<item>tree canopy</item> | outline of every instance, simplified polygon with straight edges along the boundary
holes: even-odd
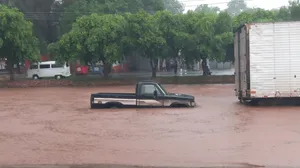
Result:
[[[108,75],[111,64],[121,60],[125,57],[129,58],[134,54],[148,59],[152,69],[152,75],[156,77],[156,69],[158,65],[158,60],[165,59],[183,60],[185,64],[192,64],[197,61],[202,61],[209,59],[220,61],[233,61],[233,32],[241,25],[246,23],[257,22],[296,21],[300,20],[300,5],[298,1],[291,1],[288,6],[284,6],[279,9],[268,10],[248,7],[246,1],[232,0],[227,4],[228,8],[224,10],[205,4],[198,6],[195,10],[183,14],[184,6],[177,0],[114,0],[110,1],[102,0],[83,0],[79,1],[65,0],[58,2],[53,0],[49,1],[41,0],[25,0],[21,2],[17,0],[0,0],[0,2],[12,7],[16,7],[20,10],[1,5],[1,10],[6,11],[1,14],[2,19],[0,44],[3,55],[10,57],[11,63],[29,56],[33,56],[39,53],[36,49],[37,43],[31,29],[44,45],[51,43],[47,48],[40,48],[42,53],[49,50],[56,60],[65,61],[78,59],[87,64],[102,61],[107,69],[104,74]],[[7,17],[13,22],[8,24]]]
[[[35,60],[39,58],[39,52],[37,40],[33,34],[32,23],[24,19],[24,15],[16,8],[10,8],[4,5],[0,5],[0,45],[0,58],[7,58],[8,68],[10,72],[10,78],[13,79],[13,71],[12,69],[14,64],[20,64],[18,63],[25,59]]]
[[[51,52],[56,54],[56,58],[60,61],[68,61],[74,59],[79,59],[85,62],[86,64],[94,62],[101,61],[106,65],[109,65],[121,59],[121,39],[125,29],[125,18],[120,15],[113,15],[109,14],[105,15],[93,14],[88,16],[84,16],[76,20],[76,22],[74,23],[70,32],[66,34],[64,34],[58,43],[49,45],[49,49]]]
[[[202,5],[197,6],[196,10],[195,8],[195,12],[199,12],[208,13],[216,14],[221,11],[220,8],[216,7],[211,7],[207,4],[204,4]]]
[[[89,15],[93,13],[102,14],[121,14],[126,12],[135,13],[142,9],[146,11],[151,13],[155,13],[156,11],[163,10],[165,5],[163,1],[164,0],[112,0],[108,1],[102,0],[79,0],[81,1],[76,1],[69,5],[64,9],[64,14],[63,12],[61,21],[60,28],[62,34],[68,32],[70,29],[72,24],[76,19],[77,18],[85,15]]]

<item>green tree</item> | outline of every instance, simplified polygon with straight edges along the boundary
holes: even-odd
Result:
[[[300,19],[300,4],[298,0],[297,1],[295,0],[294,1],[290,1],[289,4],[289,9],[291,17],[291,20],[295,21],[299,21]]]
[[[232,0],[227,3],[227,7],[226,11],[232,16],[236,16],[240,14],[240,13],[245,11],[248,10],[247,4],[246,4],[245,0]]]
[[[68,4],[69,5],[65,7],[63,16],[62,17],[60,26],[60,30],[62,34],[68,32],[71,28],[72,23],[76,20],[76,18],[94,13],[101,14],[120,14],[126,12],[135,13],[142,9],[146,10],[148,12],[154,13],[157,11],[162,10],[164,9],[164,5],[163,0],[112,0],[108,1],[104,0],[82,0],[78,1],[68,2],[70,1],[63,2]]]
[[[121,60],[121,45],[122,37],[124,33],[126,22],[123,16],[119,15],[109,15],[111,14],[103,15],[93,14],[88,16],[84,16],[78,19],[73,25],[71,31],[63,36],[60,41],[55,44],[49,45],[49,49],[52,53],[56,55],[56,59],[66,61],[74,59],[79,59],[85,62],[86,64],[101,61],[104,63],[104,76],[107,77],[111,69],[111,65],[117,61]]]
[[[202,64],[203,74],[205,75],[209,74],[209,71],[206,60],[211,56],[213,51],[210,45],[214,45],[212,40],[214,35],[214,30],[213,30],[215,22],[216,16],[215,14],[208,14],[202,13],[188,12],[185,16],[185,21],[184,25],[186,25],[185,29],[189,35],[184,44],[184,46],[181,53],[186,63],[191,63],[195,61],[201,61],[205,64]]]
[[[199,54],[196,49],[197,43],[196,28],[196,24],[199,20],[199,19],[203,17],[204,13],[200,12],[201,13],[197,12],[189,11],[187,13],[181,16],[180,20],[183,32],[185,33],[184,41],[182,43],[181,55],[187,63],[191,63],[194,61],[200,61],[199,58]]]
[[[291,19],[291,14],[289,8],[285,6],[281,7],[279,10],[275,10],[272,12],[274,12],[278,21],[290,21]]]
[[[214,28],[215,28],[216,48],[214,48],[216,56],[215,58],[216,60],[225,62],[230,61],[234,61],[234,48],[233,44],[234,42],[233,25],[233,21],[229,14],[226,12],[220,12],[217,17],[216,20],[216,22]]]
[[[148,13],[144,11],[141,11],[135,14],[127,14],[127,20],[128,24],[127,27],[128,33],[125,42],[126,42],[131,46],[135,46],[132,48],[134,48],[144,57],[149,59],[152,70],[152,77],[156,78],[156,73],[158,64],[158,60],[163,57],[163,55],[164,49],[166,45],[166,41],[161,30],[159,28],[157,24],[155,16]]]
[[[50,43],[56,41],[57,37],[56,26],[55,22],[58,20],[54,17],[56,13],[50,13],[53,11],[53,7],[56,5],[55,0],[7,0],[3,2],[3,3],[10,6],[18,8],[20,11],[24,13],[25,18],[33,23],[34,34],[37,36],[40,41],[40,47],[42,54],[46,54],[47,52],[46,48],[48,43]]]
[[[276,21],[279,19],[275,17],[277,16],[276,15],[273,11],[261,9],[259,8],[253,12],[252,13],[252,17],[253,21],[258,22],[265,22]]]
[[[248,12],[242,12],[242,13],[234,17],[233,20],[234,29],[236,29],[242,25],[253,22],[254,21],[252,13]]]
[[[267,10],[261,9],[258,8],[258,9],[243,12],[233,18],[234,22],[234,29],[236,29],[240,26],[244,24],[255,22],[273,22],[279,20],[280,20],[277,16],[275,12]]]
[[[171,12],[172,14],[176,14],[183,13],[184,9],[184,5],[180,2],[177,0],[164,0],[163,3],[164,1],[164,6],[165,10],[167,10]]]
[[[60,39],[60,40],[55,43],[52,43],[48,45],[48,50],[50,54],[54,57],[56,61],[61,62],[76,61],[78,58],[82,60],[88,59],[79,53],[83,53],[84,55],[84,51],[82,51],[82,46],[80,45],[78,45],[79,40],[78,35],[76,31],[70,31],[70,32],[63,35]]]
[[[184,26],[182,21],[183,14],[179,14],[173,15],[171,12],[167,11],[158,11],[154,16],[159,29],[161,31],[162,35],[166,42],[166,47],[165,47],[163,56],[166,58],[178,59],[180,50],[182,50],[184,45],[183,45],[189,37],[189,33],[188,35],[184,30]]]
[[[24,19],[24,15],[16,8],[10,8],[4,5],[0,5],[0,58],[6,58],[8,63],[8,68],[10,75],[10,80],[14,80],[14,76],[13,69],[14,64],[18,64],[25,59],[33,60],[37,60],[39,57],[39,52],[37,40],[33,34],[32,23]]]
[[[185,16],[184,23],[186,31],[189,35],[187,39],[184,44],[182,51],[183,55],[187,62],[198,61],[202,61],[203,74],[205,75],[209,74],[206,59],[212,59],[222,61],[226,58],[226,52],[229,44],[231,44],[233,40],[232,25],[231,18],[227,12],[222,12],[218,15],[214,14],[209,14],[193,12],[188,12]]]
[[[203,4],[198,6],[197,7],[195,10],[195,12],[200,12],[207,13],[216,14],[221,11],[220,8],[216,7],[211,7],[207,4]]]

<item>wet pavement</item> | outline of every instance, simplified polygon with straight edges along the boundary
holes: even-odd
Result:
[[[94,164],[101,163],[138,165],[173,166],[201,166],[209,164],[229,164],[248,163],[258,165],[289,166],[300,166],[300,161],[298,157],[300,153],[300,107],[294,106],[275,106],[251,107],[238,104],[233,91],[233,85],[169,85],[165,87],[171,92],[178,92],[195,95],[197,102],[200,106],[196,108],[182,109],[103,109],[89,110],[89,94],[95,92],[133,92],[134,88],[128,86],[116,87],[88,88],[46,88],[0,89],[0,164]]]

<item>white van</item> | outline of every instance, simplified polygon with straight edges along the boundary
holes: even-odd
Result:
[[[66,63],[60,64],[56,63],[56,61],[44,61],[46,62],[41,62],[33,64],[30,67],[27,71],[27,78],[38,79],[42,78],[55,77],[56,79],[60,79],[64,77],[68,77],[71,76],[70,70],[70,66]]]

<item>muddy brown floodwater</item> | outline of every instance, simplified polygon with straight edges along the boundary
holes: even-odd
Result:
[[[295,166],[300,166],[300,107],[285,106],[269,107],[248,107],[239,105],[233,91],[233,85],[166,85],[168,92],[178,92],[195,95],[199,107],[191,109],[103,109],[89,110],[89,97],[92,92],[133,92],[134,88],[129,86],[92,88],[36,88],[0,89],[0,164],[68,164],[103,163],[122,164],[188,166],[200,166],[207,163],[238,163],[245,162],[260,165]]]

